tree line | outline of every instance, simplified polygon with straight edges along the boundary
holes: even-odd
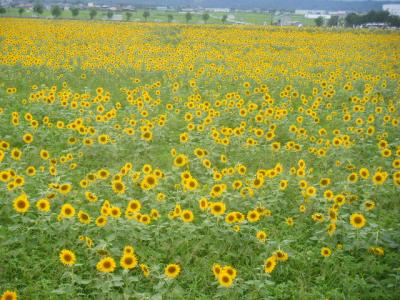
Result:
[[[369,23],[384,23],[390,26],[395,27],[400,27],[400,16],[390,15],[388,11],[371,11],[366,14],[360,14],[352,13],[348,14],[345,18],[345,25],[348,27],[353,27],[363,25]]]
[[[50,11],[51,15],[55,18],[61,17],[63,10],[64,9],[57,5],[53,5],[55,6],[51,6]],[[33,7],[33,12],[39,15],[43,15],[45,8],[43,4],[39,2],[36,2]],[[80,11],[79,7],[70,7],[69,9],[73,18],[75,18],[79,15]],[[92,20],[97,16],[98,12],[94,7],[89,10],[89,16],[91,20]],[[202,19],[206,24],[211,16],[206,12],[201,15]],[[189,23],[193,17],[192,13],[188,12],[185,15],[186,23]],[[142,15],[145,21],[151,16],[149,10],[145,10]],[[106,13],[107,19],[112,19],[114,12],[109,9]],[[128,21],[132,18],[132,11],[126,11],[125,16]],[[174,14],[168,14],[166,15],[168,22],[172,22],[174,18]],[[224,23],[227,21],[228,17],[226,14],[221,17],[221,22]],[[19,8],[18,12],[20,16],[25,12],[25,8]],[[6,9],[0,6],[0,14],[6,13]]]

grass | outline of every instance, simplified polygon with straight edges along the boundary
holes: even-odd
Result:
[[[263,25],[269,25],[280,20],[281,16],[276,16],[269,13],[234,12],[227,13],[215,12],[209,12],[210,17],[207,23],[216,24],[223,24],[222,19],[223,15],[229,15],[234,16],[234,20],[227,20],[225,24],[229,24],[238,22],[246,24]],[[186,23],[185,13],[181,13],[176,11],[170,11],[164,12],[160,11],[150,10],[150,16],[147,21],[156,22],[168,22],[168,15],[172,14],[174,23]],[[4,16],[11,17],[38,17],[52,18],[50,10],[45,10],[42,15],[35,14],[34,12],[26,10],[20,15],[18,12],[18,8],[8,8]],[[306,26],[315,26],[314,20],[308,19],[301,15],[290,14],[290,20],[293,21],[302,22]],[[132,13],[131,21],[143,21],[144,19],[143,14],[145,10],[141,9],[139,9],[130,12]],[[202,13],[192,13],[192,19],[188,22],[196,24],[201,24],[205,22],[202,18]],[[73,19],[86,20],[90,19],[89,10],[87,9],[81,9],[78,15]],[[93,18],[96,20],[107,20],[107,11],[97,9],[97,15]],[[64,10],[59,18],[64,18],[68,19],[73,17],[70,10]],[[113,11],[114,15],[122,15],[122,20],[127,20],[125,11]]]

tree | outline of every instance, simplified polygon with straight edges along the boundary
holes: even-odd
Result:
[[[18,9],[18,12],[20,16],[24,13],[25,9],[21,7]]]
[[[345,23],[346,27],[353,27],[353,26],[361,24],[359,16],[355,13],[351,13],[347,15],[346,15],[345,19]]]
[[[4,7],[0,6],[0,14],[5,14],[6,13],[6,9]]]
[[[189,12],[188,11],[185,15],[186,23],[188,23],[192,18],[192,14]]]
[[[41,15],[44,11],[44,7],[42,3],[37,2],[37,3],[34,4],[33,9],[34,12],[39,14]]]
[[[172,22],[173,18],[174,18],[172,14],[168,14],[167,19],[168,17],[168,22]]]
[[[89,13],[90,18],[92,21],[97,14],[97,11],[95,9],[91,9]]]
[[[150,12],[146,10],[145,12],[144,10],[143,16],[145,20],[146,22],[147,20],[147,18],[150,17]]]
[[[62,9],[57,5],[53,6],[51,8],[51,13],[53,17],[58,18],[62,13]]]
[[[223,24],[224,23],[225,23],[228,17],[227,15],[223,15],[221,20]]]
[[[207,22],[210,17],[208,13],[204,13],[202,16],[203,21],[206,23],[207,23]]]
[[[321,17],[319,17],[314,20],[316,25],[316,26],[320,27],[324,24],[324,20],[323,17],[319,16]]]
[[[129,11],[128,11],[125,13],[126,15],[127,22],[128,20],[129,22],[132,16],[132,13]]]
[[[112,19],[113,15],[113,12],[109,10],[108,12],[107,10],[107,17],[108,19]]]
[[[79,12],[79,8],[75,7],[71,7],[70,10],[73,17],[74,17],[78,16]]]
[[[337,16],[330,16],[332,17],[328,20],[328,24],[326,24],[330,27],[333,27],[338,26],[339,21],[339,17]]]

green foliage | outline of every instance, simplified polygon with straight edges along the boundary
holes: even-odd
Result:
[[[202,13],[202,18],[205,23],[207,23],[208,19],[209,21],[210,15],[208,13],[204,13],[203,15]]]
[[[91,20],[95,18],[94,17],[97,15],[97,11],[95,9],[91,9],[89,13],[90,18]]]
[[[62,13],[62,9],[57,5],[51,7],[51,12],[52,16],[56,18],[60,16]]]
[[[328,21],[327,25],[330,27],[333,27],[338,26],[339,22],[339,17],[337,16],[331,16],[331,17]]]
[[[150,16],[150,12],[146,10],[146,11],[143,12],[143,17],[145,20],[146,22],[147,20]]]
[[[78,7],[71,7],[70,10],[73,17],[77,17],[78,16],[80,11]]]
[[[39,15],[43,14],[44,10],[44,5],[42,3],[38,2],[36,2],[33,7],[33,10],[34,12],[39,14]]]
[[[189,12],[188,11],[185,15],[186,23],[188,23],[191,19],[192,21],[192,14]]]
[[[315,25],[318,27],[320,27],[324,25],[324,19],[323,17],[319,17],[315,19]]]

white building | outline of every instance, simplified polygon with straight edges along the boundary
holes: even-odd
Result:
[[[319,15],[323,15],[327,14],[325,10],[295,10],[295,14],[298,15],[314,15],[318,14]]]
[[[206,11],[214,12],[218,13],[216,12],[225,13],[229,13],[230,11],[230,9],[228,8],[205,8]]]
[[[316,19],[320,17],[324,18],[325,19],[330,19],[331,15],[321,14],[307,14],[306,13],[305,18],[310,19]]]
[[[392,15],[400,16],[400,4],[386,4],[382,6],[382,9],[385,11],[387,11]]]

